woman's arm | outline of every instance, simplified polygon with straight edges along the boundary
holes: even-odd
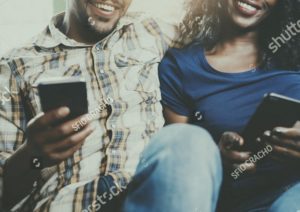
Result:
[[[188,123],[189,119],[187,116],[180,115],[174,112],[169,108],[165,106],[164,107],[163,112],[166,123],[166,125],[172,124],[175,123]]]

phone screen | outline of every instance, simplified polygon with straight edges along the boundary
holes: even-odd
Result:
[[[60,107],[67,106],[70,110],[70,115],[65,119],[70,120],[76,118],[87,113],[88,113],[88,106],[87,97],[86,82],[81,79],[63,79],[58,81],[50,81],[38,84],[38,87],[41,104],[43,112],[47,112],[56,109]]]

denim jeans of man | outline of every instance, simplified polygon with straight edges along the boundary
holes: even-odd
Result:
[[[222,168],[219,150],[210,135],[204,130],[198,127],[184,124],[174,124],[164,128],[153,137],[148,145],[142,155],[134,177],[127,190],[103,206],[99,211],[110,212],[116,212],[118,211],[127,212],[208,212],[215,211],[222,181]],[[99,181],[99,187],[108,188],[113,185],[112,179],[108,177]],[[106,191],[99,189],[98,195]]]

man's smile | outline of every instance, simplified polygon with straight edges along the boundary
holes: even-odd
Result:
[[[111,17],[116,14],[117,11],[121,9],[121,7],[113,3],[109,2],[99,2],[91,1],[90,4],[96,9],[92,10],[98,15],[102,17],[106,17],[107,18]]]

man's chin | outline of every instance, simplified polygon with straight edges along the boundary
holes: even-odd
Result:
[[[93,25],[91,25],[89,26],[93,29],[92,30],[98,34],[102,35],[106,35],[110,33],[116,28],[118,21],[117,21],[113,23],[97,22]]]

